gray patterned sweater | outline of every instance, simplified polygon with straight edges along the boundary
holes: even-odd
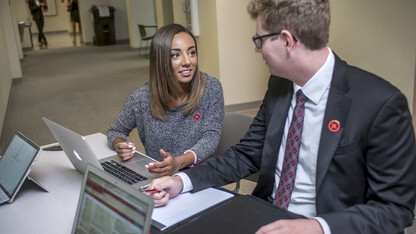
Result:
[[[147,155],[159,161],[163,161],[163,157],[159,154],[159,149],[163,149],[175,157],[182,155],[187,150],[193,150],[198,156],[198,163],[214,154],[218,145],[222,127],[222,123],[224,116],[224,103],[222,85],[215,77],[204,75],[205,85],[205,90],[198,106],[191,115],[184,115],[182,111],[184,104],[176,108],[166,110],[166,121],[161,121],[153,117],[151,113],[149,101],[149,83],[133,92],[126,100],[120,113],[107,132],[108,143],[111,147],[114,140],[119,137],[125,140],[133,129],[137,128],[140,139],[144,146]]]

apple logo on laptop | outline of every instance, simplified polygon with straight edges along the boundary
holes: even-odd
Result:
[[[73,151],[74,155],[78,158],[78,160],[82,161],[82,159],[79,155],[76,150]]]

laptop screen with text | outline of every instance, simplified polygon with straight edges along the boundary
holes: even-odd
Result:
[[[132,187],[102,171],[94,168],[89,165],[84,180],[83,188],[81,191],[78,207],[73,229],[73,233],[146,233],[149,231],[151,219],[151,213],[153,206],[153,202],[150,197],[136,190]]]
[[[1,188],[10,198],[9,202],[12,202],[16,194],[26,178],[29,174],[30,170],[34,163],[36,158],[41,150],[39,146],[34,143],[26,137],[19,132],[16,132],[13,136],[4,153],[0,160],[0,184]]]

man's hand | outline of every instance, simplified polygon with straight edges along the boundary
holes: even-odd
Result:
[[[170,176],[166,176],[161,178],[155,179],[152,182],[149,186],[149,188],[158,190],[159,192],[149,195],[154,198],[154,203],[155,207],[159,207],[165,205],[168,201],[169,199],[174,197],[178,195],[183,189],[183,182],[180,176],[176,176],[172,177]]]
[[[257,234],[267,234],[265,233],[272,234],[270,233],[277,234],[296,234],[300,233],[305,234],[323,234],[323,231],[318,221],[314,219],[296,219],[292,220],[279,220],[264,226],[259,229],[256,233]]]

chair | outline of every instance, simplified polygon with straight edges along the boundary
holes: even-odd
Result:
[[[235,144],[239,143],[240,139],[244,137],[247,131],[253,120],[252,116],[246,114],[234,112],[226,112],[224,117],[223,126],[220,138],[218,147],[216,153],[217,155],[223,152],[231,146],[235,145]],[[238,194],[240,187],[240,181],[237,181],[235,189],[233,191]],[[255,182],[257,181],[256,174],[246,177]]]
[[[144,49],[146,50],[149,46],[149,42],[152,40],[153,36],[154,35],[148,35],[146,28],[157,28],[157,26],[155,25],[145,25],[139,24],[138,26],[141,39],[139,47],[139,56],[143,55],[145,55],[140,52]],[[143,43],[145,43],[145,47],[142,46]]]

